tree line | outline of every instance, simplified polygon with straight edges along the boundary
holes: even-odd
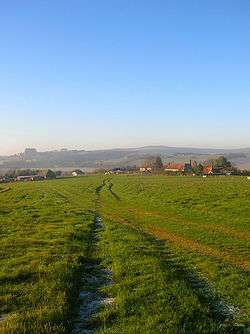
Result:
[[[197,163],[195,160],[191,165],[189,170],[189,174],[190,172],[196,175],[203,175],[206,167],[211,166],[213,170],[214,174],[224,174],[229,173],[232,175],[239,175],[248,176],[250,175],[250,171],[248,170],[241,170],[234,166],[231,161],[230,161],[224,156],[219,156],[218,158],[207,160],[203,162]],[[165,168],[161,157],[159,156],[151,156],[146,159],[145,160],[145,166],[151,168],[152,171],[157,173],[162,172],[163,172]],[[188,165],[190,164],[185,164]]]

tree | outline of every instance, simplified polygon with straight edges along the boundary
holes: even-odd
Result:
[[[214,160],[214,166],[217,167],[226,169],[231,168],[232,168],[232,165],[230,161],[229,160],[228,161],[226,157],[222,156],[218,157],[218,158]]]
[[[163,168],[163,164],[162,160],[160,156],[157,156],[155,160],[154,166],[156,170],[161,170]]]
[[[14,178],[16,175],[16,170],[10,170],[5,173],[5,177],[10,178]]]
[[[148,167],[152,168],[152,170],[158,171],[162,169],[163,167],[163,165],[162,160],[160,156],[149,156],[146,160],[145,162],[145,166]]]
[[[197,175],[201,175],[203,173],[203,169],[204,169],[203,165],[201,163],[193,167],[193,172]]]
[[[55,179],[56,177],[55,171],[54,173],[51,169],[48,169],[46,173],[46,178],[49,179]]]
[[[155,161],[155,157],[153,156],[148,156],[146,160],[145,161],[145,165],[146,167],[150,167],[153,168]]]
[[[59,171],[55,171],[56,178],[57,177],[63,176],[62,175],[62,171],[58,170]]]
[[[16,170],[15,176],[24,176],[29,175],[27,176],[36,175],[38,174],[38,170],[28,169],[19,169],[21,170]]]

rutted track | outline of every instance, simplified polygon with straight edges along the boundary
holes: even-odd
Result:
[[[113,190],[113,182],[112,184],[111,179],[109,179],[108,182],[108,189],[111,194],[117,201],[121,201],[120,195],[119,197]]]
[[[6,187],[8,188],[0,189],[0,193],[3,193],[11,190],[11,188],[10,187]]]
[[[227,304],[223,299],[216,291],[214,286],[209,282],[207,278],[202,276],[196,269],[186,265],[183,260],[174,254],[167,246],[164,241],[160,240],[152,234],[142,230],[130,222],[115,219],[114,222],[119,223],[125,225],[143,235],[147,238],[154,238],[154,242],[159,243],[160,247],[163,251],[158,255],[162,257],[162,266],[166,268],[167,265],[170,268],[175,270],[177,280],[178,279],[183,279],[192,289],[199,299],[209,307],[212,316],[215,320],[220,322],[222,326],[229,324],[230,327],[234,327],[235,329],[239,329],[238,325],[233,325],[237,323],[237,317],[240,312],[240,310],[232,305]],[[112,220],[111,216],[108,218]]]
[[[109,213],[105,217],[113,221],[125,225],[141,234],[145,235],[145,237],[153,237],[155,241],[163,245],[165,251],[161,254],[158,255],[162,257],[161,261],[164,268],[168,267],[174,269],[177,279],[183,279],[191,288],[200,301],[210,309],[211,317],[220,323],[222,327],[226,327],[230,332],[237,333],[248,333],[249,328],[244,328],[240,325],[238,325],[237,320],[239,316],[242,312],[236,307],[227,303],[220,294],[216,292],[216,287],[210,283],[208,279],[201,274],[197,269],[185,264],[185,262],[173,253],[168,247],[166,241],[169,241],[161,238],[152,230],[146,231],[140,228],[130,221],[124,220],[121,218],[113,217]],[[120,198],[116,193],[114,197],[112,188],[113,184],[109,179],[108,189],[112,196],[116,199],[120,201]]]
[[[106,217],[114,221],[125,225],[143,235],[147,238],[151,238],[155,243],[159,244],[159,259],[163,270],[170,270],[176,278],[178,280],[184,281],[198,298],[201,304],[209,308],[211,319],[220,324],[221,328],[227,329],[231,333],[248,333],[248,330],[237,324],[237,320],[240,310],[232,305],[228,304],[217,292],[215,287],[195,268],[189,266],[177,255],[170,250],[165,240],[159,237],[151,231],[146,231],[139,228],[132,222],[116,219],[107,215]],[[111,271],[102,267],[99,261],[91,258],[91,254],[94,248],[98,246],[98,240],[101,236],[102,229],[104,228],[101,222],[100,213],[101,208],[100,195],[104,187],[107,189],[111,196],[115,198],[118,202],[122,199],[112,190],[113,184],[110,179],[106,179],[96,188],[95,211],[95,221],[93,226],[89,256],[88,262],[86,266],[86,273],[83,279],[83,288],[79,295],[80,303],[80,308],[78,317],[75,323],[75,327],[72,334],[84,333],[86,334],[93,333],[94,328],[91,327],[91,318],[97,313],[101,305],[112,305],[114,298],[108,298],[100,289],[106,285],[113,284]]]
[[[72,334],[91,334],[94,330],[91,320],[98,312],[101,306],[110,306],[114,303],[114,298],[109,298],[106,294],[101,291],[103,287],[113,284],[112,275],[111,270],[102,266],[101,259],[96,258],[94,254],[98,246],[98,242],[101,237],[102,232],[104,228],[101,218],[98,212],[100,204],[100,192],[106,184],[105,179],[101,185],[96,188],[95,211],[95,219],[91,231],[91,238],[84,267],[84,274],[82,278],[81,287],[82,285],[79,295],[79,301],[78,314],[75,319]]]

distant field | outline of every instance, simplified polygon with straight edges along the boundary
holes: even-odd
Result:
[[[238,166],[241,170],[242,169],[250,170],[250,162],[246,163],[242,163],[238,164]]]
[[[8,191],[0,192],[0,229],[1,233],[0,256],[0,333],[43,334],[62,333],[116,333],[169,333],[246,333],[250,318],[249,291],[250,181],[240,177],[206,178],[151,176],[117,176],[113,177],[93,176],[73,179],[1,185],[0,190],[10,187]],[[97,285],[102,294],[110,298],[110,303],[100,305],[97,312],[90,314],[84,330],[72,331],[78,314],[87,302],[90,295],[96,293]],[[112,284],[104,286],[88,279],[90,271],[94,271],[96,280],[100,280],[99,265],[112,273]],[[94,222],[97,216],[102,218],[103,226],[97,234]],[[83,301],[79,296],[84,289]]]

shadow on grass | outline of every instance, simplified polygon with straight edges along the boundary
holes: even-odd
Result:
[[[183,322],[181,327],[186,329],[188,333],[192,333],[192,326],[203,319],[205,324],[210,319],[218,324],[219,328],[221,328],[220,332],[214,331],[211,333],[248,333],[247,328],[237,325],[237,317],[239,314],[239,310],[233,306],[226,303],[220,295],[216,291],[210,282],[196,269],[187,264],[184,259],[178,256],[171,251],[165,242],[160,240],[149,234],[137,228],[131,224],[127,223],[124,227],[132,229],[144,237],[149,246],[138,249],[134,248],[134,255],[137,251],[143,259],[143,256],[155,257],[158,261],[162,272],[166,274],[166,288],[170,282],[181,281],[193,291],[200,303],[204,308],[209,310],[209,314],[207,315],[198,308],[191,313],[180,315]]]
[[[38,274],[35,272],[22,272],[20,273],[19,273],[7,276],[0,278],[0,286],[2,286],[5,284],[16,284],[33,282],[37,281],[38,277]]]
[[[113,197],[118,201],[121,201],[121,198],[114,192],[112,188],[113,188],[113,183],[110,183],[108,187],[108,189]]]

